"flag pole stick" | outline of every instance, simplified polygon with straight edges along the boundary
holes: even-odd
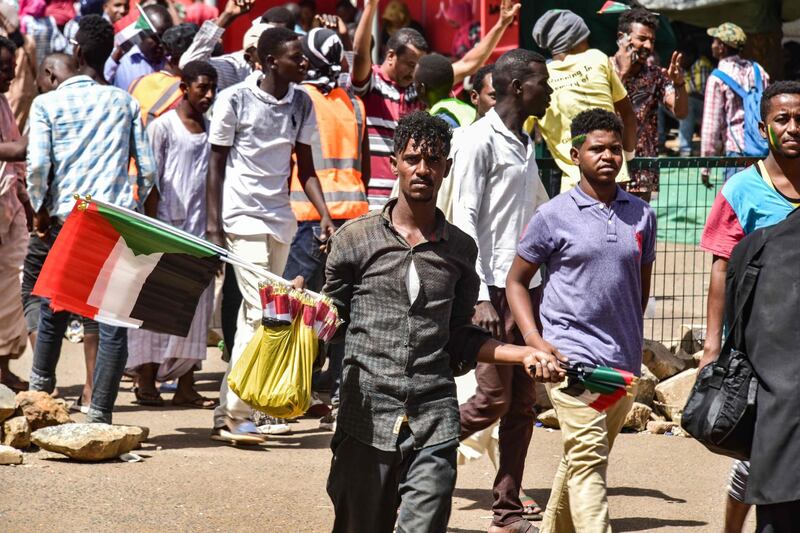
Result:
[[[147,23],[150,27],[151,31],[155,32],[155,27],[152,23],[149,18],[146,14],[144,10],[141,6],[141,5],[137,3],[136,6],[138,9],[140,13],[144,18]]]
[[[76,194],[75,199],[79,201],[91,202],[106,209],[113,210],[123,213],[127,216],[156,227],[172,234],[193,242],[193,243],[210,249],[220,255],[220,260],[276,282],[292,287],[291,282],[261,267],[231,253],[227,250],[190,233],[170,225],[162,221],[137,212],[127,208],[107,203],[90,197],[91,196],[81,197]],[[304,293],[314,299],[321,299],[321,294],[305,289]]]

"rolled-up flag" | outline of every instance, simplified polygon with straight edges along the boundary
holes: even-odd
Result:
[[[561,366],[566,370],[568,381],[567,386],[561,389],[561,391],[574,397],[600,412],[606,411],[622,398],[631,393],[639,379],[630,372],[610,367],[581,362],[569,363],[561,362]]]

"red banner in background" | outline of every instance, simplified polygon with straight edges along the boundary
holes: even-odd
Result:
[[[520,37],[519,14],[516,19],[503,35],[493,53],[489,62],[495,62],[499,56],[508,51],[519,47]],[[484,37],[489,30],[496,24],[499,18],[501,0],[480,0],[480,6],[481,36]]]
[[[433,50],[448,55],[451,50],[454,31],[443,17],[443,11],[452,3],[460,0],[409,0],[405,2],[409,9],[411,17],[422,25],[425,30],[426,37]],[[256,0],[250,13],[234,21],[224,34],[223,42],[226,52],[230,52],[240,50],[243,36],[249,26],[269,8],[287,3],[280,0]],[[475,18],[480,20],[482,25],[482,37],[495,24],[499,16],[500,0],[472,0]],[[507,50],[518,47],[519,43],[519,24],[517,20],[506,32],[490,61],[494,60]],[[315,0],[318,13],[334,13],[337,0]],[[380,0],[378,19],[389,0]],[[226,2],[222,0],[217,7],[222,11]],[[359,10],[363,5],[363,0],[358,0]]]

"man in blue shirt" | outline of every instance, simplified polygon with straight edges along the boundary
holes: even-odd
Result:
[[[139,44],[134,46],[120,58],[116,57],[117,51],[105,62],[105,78],[113,85],[127,91],[130,85],[136,78],[161,70],[165,64],[165,50],[161,40],[163,33],[174,25],[167,9],[159,4],[152,4],[143,8],[144,13],[154,30],[141,30]]]
[[[31,107],[27,170],[30,200],[34,211],[34,237],[47,248],[51,247],[74,204],[73,194],[77,192],[113,204],[141,211],[147,203],[147,213],[155,216],[155,167],[150,146],[142,125],[139,106],[128,93],[117,88],[98,84],[87,75],[78,75],[75,62],[64,62],[65,79],[52,91],[37,97]],[[127,358],[127,337],[125,328],[99,324],[99,344],[91,400],[86,421],[111,423],[112,412]],[[30,389],[52,392],[56,383],[55,371],[70,313],[66,312],[53,312],[47,300],[42,300],[30,382]],[[138,175],[128,176],[128,165],[131,158],[135,159]],[[33,260],[43,263],[47,254],[33,258],[29,253],[26,264]],[[84,49],[84,53],[91,54],[92,49]]]
[[[652,266],[655,258],[656,224],[655,214],[646,202],[620,189],[614,181],[623,163],[622,124],[615,114],[601,109],[591,109],[576,115],[571,126],[572,141],[571,158],[582,174],[579,184],[540,207],[527,225],[506,281],[506,292],[509,304],[527,345],[551,354],[554,363],[561,354],[571,361],[610,366],[639,375],[642,361],[643,313],[648,301]],[[586,393],[577,397],[564,387],[548,385],[548,393],[555,408],[562,431],[563,452],[540,531],[611,531],[606,492],[606,476],[609,452],[633,402],[633,396],[626,396],[602,407]],[[550,278],[545,286],[540,312],[543,331],[541,336],[535,324],[528,286],[540,266],[545,264]]]

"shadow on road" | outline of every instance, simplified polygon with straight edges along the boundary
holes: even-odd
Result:
[[[289,435],[269,436],[266,444],[267,448],[276,448],[323,449],[329,449],[331,439],[334,433],[314,428],[304,430],[294,431]]]
[[[644,497],[657,498],[672,503],[686,503],[687,500],[670,496],[659,490],[646,488],[632,487],[609,487],[607,490],[609,496],[621,496]]]
[[[650,518],[642,517],[627,517],[629,518],[611,519],[611,526],[614,532],[628,532],[649,531],[659,528],[693,528],[707,526],[707,522],[694,520]]]
[[[488,489],[464,488],[456,488],[453,495],[454,498],[462,498],[474,502],[467,506],[458,508],[461,510],[470,510],[479,509],[490,510],[492,506],[493,500],[491,485]],[[549,497],[550,489],[532,489],[524,488],[525,493],[532,498],[543,507]]]

